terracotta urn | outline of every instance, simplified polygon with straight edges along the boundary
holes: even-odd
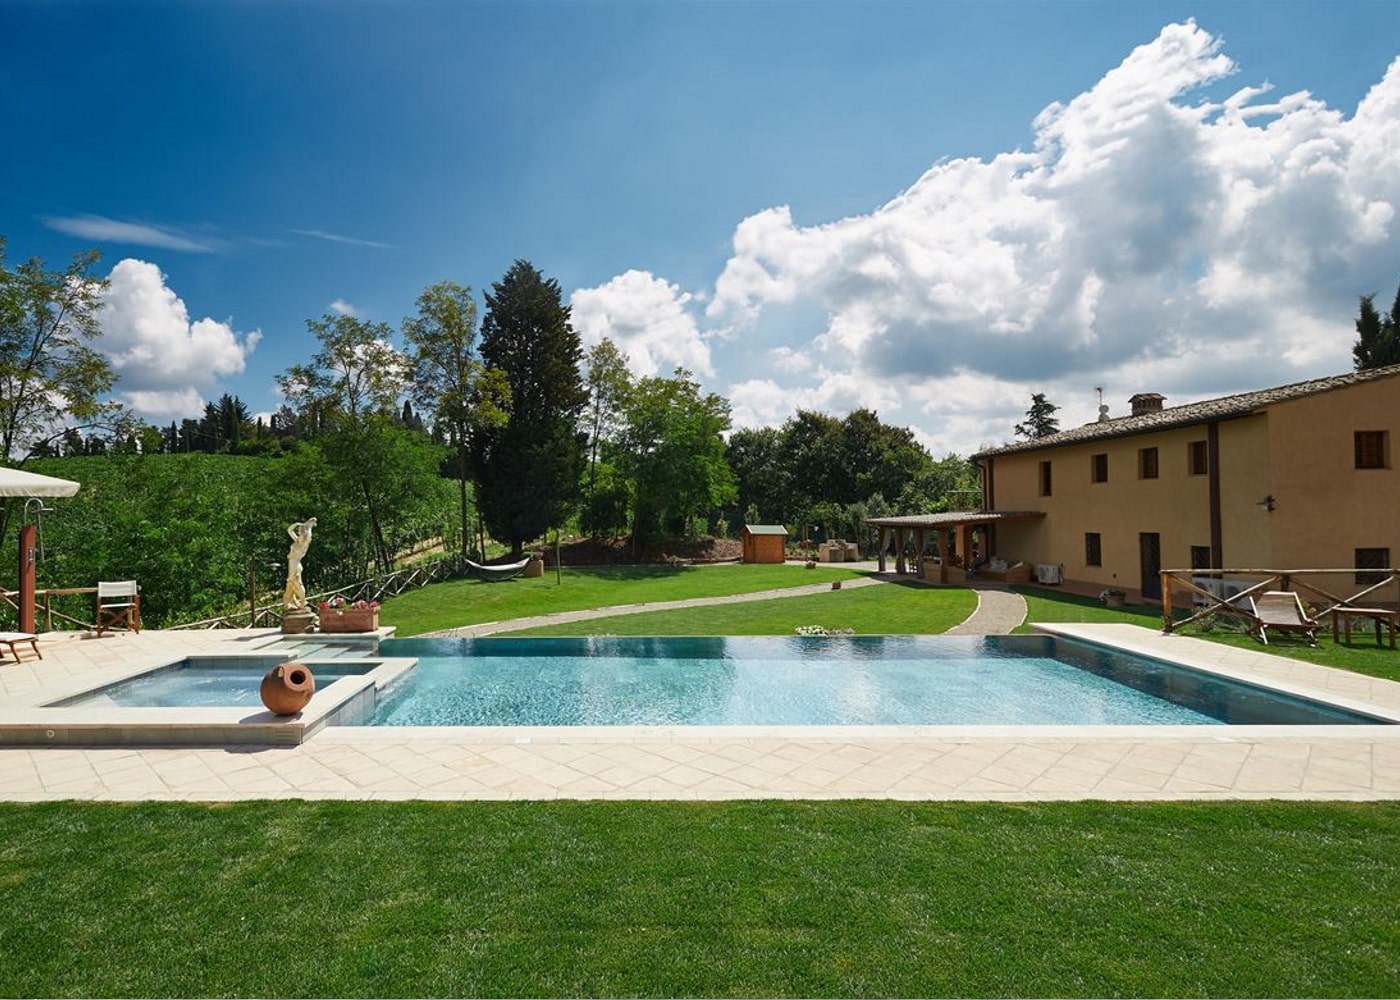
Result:
[[[294,715],[301,711],[313,696],[315,689],[315,679],[310,669],[301,663],[288,662],[277,665],[265,675],[260,688],[261,699],[268,710],[277,715]]]

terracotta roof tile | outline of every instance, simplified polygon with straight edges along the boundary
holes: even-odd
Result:
[[[1386,367],[1354,372],[1167,408],[1154,412],[1090,423],[1054,434],[984,450],[974,455],[973,459],[1065,446],[1091,441],[1132,435],[1210,421],[1246,416],[1270,405],[1385,378],[1400,376],[1400,364]]]

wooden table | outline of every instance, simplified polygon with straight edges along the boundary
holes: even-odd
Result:
[[[1346,644],[1351,642],[1352,618],[1362,618],[1371,620],[1374,624],[1377,645],[1381,645],[1383,625],[1388,629],[1390,649],[1396,648],[1397,619],[1400,619],[1400,613],[1394,610],[1379,608],[1342,607],[1331,610],[1334,642],[1342,641],[1338,633],[1344,633]]]

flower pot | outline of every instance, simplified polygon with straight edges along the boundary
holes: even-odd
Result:
[[[352,608],[322,610],[320,614],[320,631],[324,633],[360,633],[378,630],[378,608]]]
[[[1109,607],[1121,607],[1125,606],[1125,595],[1111,595],[1105,596],[1105,604]]]
[[[288,662],[276,666],[265,675],[260,688],[261,699],[268,710],[278,715],[294,715],[301,711],[313,696],[315,689],[315,679],[310,669],[303,664]]]

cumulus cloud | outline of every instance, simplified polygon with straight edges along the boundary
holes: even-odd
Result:
[[[338,315],[347,316],[354,316],[358,315],[357,308],[342,299],[338,298],[329,305],[328,309]]]
[[[730,254],[703,309],[705,323],[769,363],[760,377],[725,364],[737,424],[780,422],[797,406],[883,405],[882,416],[909,424],[934,451],[967,451],[1007,439],[1035,391],[1062,405],[1062,427],[1095,419],[1098,385],[1117,414],[1134,391],[1162,391],[1169,405],[1348,370],[1357,295],[1393,288],[1400,246],[1400,58],[1348,116],[1306,92],[1277,95],[1265,84],[1243,81],[1219,38],[1190,21],[1166,26],[1083,93],[1050,104],[1032,121],[1029,149],[939,162],[872,213],[801,226],[786,205],[769,208],[737,222]],[[612,315],[636,315],[668,285],[649,275],[604,286]],[[689,302],[668,301],[699,313],[700,296]]]
[[[94,215],[81,215],[70,217],[51,217],[43,219],[44,224],[57,231],[89,240],[136,245],[184,252],[207,253],[221,248],[218,241],[190,236],[170,227],[112,219]]]
[[[641,376],[668,375],[676,367],[683,367],[699,376],[714,375],[709,348],[688,308],[693,297],[676,286],[645,271],[630,270],[599,287],[576,290],[571,297],[572,322],[585,346],[595,344],[607,337],[628,357],[630,370]]]
[[[111,271],[98,315],[103,335],[98,345],[120,377],[118,387],[129,406],[155,419],[196,415],[204,407],[202,393],[214,389],[219,378],[243,372],[247,355],[254,350],[262,335],[258,330],[240,335],[227,323],[207,318],[191,321],[185,303],[167,286],[165,276],[154,264],[130,258],[120,261]]]

